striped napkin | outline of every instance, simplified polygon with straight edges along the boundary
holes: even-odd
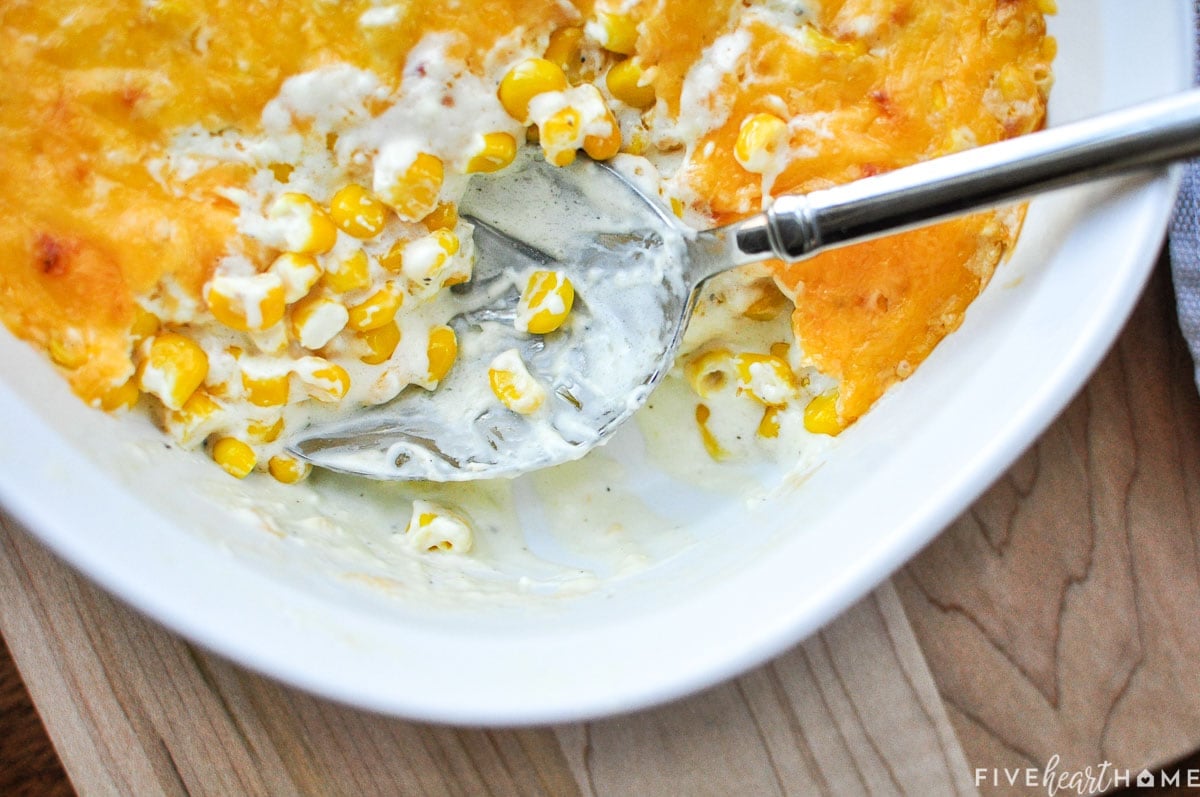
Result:
[[[1200,387],[1200,161],[1192,161],[1187,165],[1170,232],[1170,250],[1173,278],[1177,299],[1179,324],[1190,349],[1195,367],[1195,379]],[[1195,17],[1200,28],[1200,0],[1195,0]],[[1200,84],[1200,66],[1194,78]],[[1200,43],[1200,29],[1196,40]]]

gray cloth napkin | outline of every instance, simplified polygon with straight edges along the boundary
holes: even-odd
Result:
[[[1194,161],[1187,164],[1170,231],[1170,252],[1173,278],[1177,299],[1179,324],[1190,349],[1195,365],[1195,379],[1200,387],[1200,162]],[[1196,0],[1194,6],[1197,25],[1197,41],[1200,42],[1200,0]],[[1200,84],[1200,65],[1193,79]]]

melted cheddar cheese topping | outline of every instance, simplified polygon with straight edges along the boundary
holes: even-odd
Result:
[[[1043,124],[1054,43],[1044,32],[1049,0],[765,0],[749,3],[720,0],[500,0],[439,4],[304,0],[134,0],[91,6],[74,0],[12,0],[0,12],[0,311],[0,319],[17,335],[46,350],[82,398],[108,408],[127,405],[131,380],[154,393],[166,427],[199,434],[210,428],[188,419],[239,400],[259,409],[233,436],[260,446],[278,437],[280,420],[262,409],[304,398],[334,402],[347,394],[350,377],[338,356],[379,366],[375,396],[385,399],[410,382],[434,387],[449,344],[436,324],[414,345],[399,321],[439,288],[470,277],[462,265],[450,191],[472,171],[503,168],[526,123],[537,124],[548,157],[568,161],[578,147],[601,159],[622,152],[650,158],[661,166],[663,198],[695,224],[723,223],[760,210],[773,194],[828,186],[1036,129]],[[804,358],[838,385],[837,415],[843,425],[860,416],[891,384],[907,375],[957,324],[1017,235],[1020,213],[980,215],[834,252],[803,263],[772,266],[777,282],[794,302],[793,328]],[[355,95],[355,120],[385,119],[388,107],[435,66],[413,56],[433,36],[439,65],[477,78],[491,104],[513,116],[502,129],[480,131],[478,150],[455,158],[396,147],[347,154],[340,173],[353,183],[348,193],[309,197],[323,216],[343,206],[356,213],[329,228],[330,248],[254,235],[246,211],[280,201],[297,163],[256,160],[253,142],[265,135],[267,111],[294,78],[317,74],[372,75],[375,82]],[[220,327],[226,335],[204,343],[210,367],[188,402],[164,399],[161,374],[146,375],[154,341]],[[186,136],[226,143],[224,151],[193,168],[167,168]],[[549,62],[565,76],[564,86],[503,86],[518,65]],[[337,151],[339,134],[317,128],[320,109],[293,117],[295,136],[317,136]],[[386,228],[390,240],[355,252],[350,244]],[[251,360],[259,353],[289,360],[282,373]],[[393,351],[419,364],[386,371]],[[389,181],[408,181],[409,194],[393,198]],[[221,285],[250,286],[231,300]],[[268,184],[276,195],[246,201]],[[226,373],[241,362],[241,387]],[[448,90],[441,98],[449,111],[458,96]]]

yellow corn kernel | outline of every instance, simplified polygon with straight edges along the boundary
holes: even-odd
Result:
[[[284,299],[287,304],[291,304],[306,296],[321,278],[324,271],[314,256],[290,252],[286,252],[277,257],[267,271],[280,279],[284,292]]]
[[[713,460],[720,461],[727,459],[729,454],[720,444],[707,425],[711,417],[711,411],[707,405],[697,404],[695,412],[695,419],[699,429],[703,445],[706,451]]]
[[[294,365],[295,372],[311,398],[324,402],[337,402],[345,397],[350,387],[350,376],[343,367],[319,357],[309,356],[298,359]]]
[[[405,240],[396,240],[389,248],[386,253],[378,257],[378,261],[386,270],[396,273],[400,273],[403,269],[404,259],[403,254],[405,248],[409,242]]]
[[[347,325],[353,330],[361,332],[381,327],[392,322],[403,302],[404,294],[390,282],[361,303],[349,309]]]
[[[439,203],[437,207],[424,218],[421,223],[431,232],[441,229],[453,230],[457,225],[459,217],[457,207],[454,203]]]
[[[578,71],[582,60],[582,43],[584,35],[583,29],[579,27],[564,27],[557,29],[550,35],[548,45],[544,55],[545,59],[559,66],[565,73]]]
[[[596,25],[593,30],[597,31],[597,38],[601,45],[605,49],[618,54],[631,55],[635,52],[638,38],[638,23],[629,15],[625,14],[601,12],[597,14]]]
[[[264,420],[253,420],[248,423],[247,428],[247,434],[259,443],[274,443],[280,436],[284,428],[284,422],[282,416],[272,421]]]
[[[771,321],[783,313],[791,304],[790,300],[779,289],[772,279],[767,278],[756,282],[753,286],[759,295],[743,311],[743,316],[756,321]]]
[[[186,401],[182,408],[168,411],[164,417],[164,424],[168,432],[183,445],[189,445],[209,435],[220,418],[221,406],[202,390],[198,390]]]
[[[114,412],[132,409],[137,403],[140,393],[136,379],[130,379],[124,383],[108,390],[100,398],[100,407],[107,412]]]
[[[646,109],[654,105],[656,101],[654,86],[643,82],[644,72],[635,58],[628,58],[612,66],[606,76],[606,84],[611,94],[620,101],[635,108]]]
[[[270,271],[251,275],[215,275],[206,286],[205,296],[210,312],[224,325],[242,332],[264,330],[279,322],[283,317],[286,306],[286,294],[283,282],[277,274]]]
[[[561,67],[548,59],[532,58],[521,62],[508,71],[501,81],[498,91],[498,95],[502,105],[512,118],[523,124],[529,124],[529,103],[534,97],[547,92],[565,90],[568,86],[568,81]]]
[[[1041,13],[1045,15],[1056,15],[1058,10],[1057,4],[1057,0],[1036,0],[1036,6]]]
[[[467,162],[465,172],[470,173],[488,173],[500,170],[512,163],[515,157],[517,149],[516,139],[508,133],[502,132],[493,132],[481,136],[476,151]]]
[[[330,204],[330,215],[335,224],[346,233],[360,239],[370,239],[382,232],[387,222],[387,208],[381,200],[361,185],[349,184],[334,194]]]
[[[253,449],[245,443],[235,438],[228,437],[218,440],[212,447],[212,458],[227,472],[236,478],[242,479],[251,473],[257,465],[257,457]]]
[[[621,144],[621,138],[620,129],[614,116],[610,110],[606,108],[605,119],[609,126],[609,132],[603,136],[594,134],[586,136],[583,142],[583,150],[594,160],[607,160],[618,154]]]
[[[762,438],[767,439],[774,439],[779,436],[780,428],[779,416],[780,408],[775,406],[767,406],[757,428],[757,435]]]
[[[358,337],[367,345],[368,353],[359,357],[362,362],[373,365],[377,365],[389,360],[395,351],[401,339],[401,331],[399,325],[393,321],[381,326],[361,332]]]
[[[675,197],[670,197],[670,206],[673,214],[682,220],[686,206],[682,199]]]
[[[516,349],[509,349],[494,358],[489,365],[489,383],[492,391],[499,401],[511,410],[520,414],[527,415],[534,412],[542,406],[546,398],[545,388],[530,374],[524,362]]]
[[[420,221],[436,208],[444,179],[444,163],[437,157],[429,153],[419,152],[401,168],[393,168],[383,165],[377,159],[374,188],[381,200],[392,208],[401,220],[411,222]]]
[[[157,334],[161,326],[160,319],[154,314],[139,306],[135,306],[134,317],[130,330],[130,334],[135,345],[148,338]]]
[[[692,357],[686,364],[684,370],[685,379],[697,395],[703,398],[708,398],[725,389],[734,383],[736,377],[733,354],[727,349],[721,348],[706,351]]]
[[[844,428],[837,409],[839,392],[835,389],[814,397],[806,406],[803,415],[805,429],[811,433],[837,436]]]
[[[81,334],[75,328],[67,328],[62,330],[54,330],[51,334],[47,347],[50,357],[54,363],[64,368],[72,370],[79,368],[87,362],[88,356],[88,350],[86,342]]]
[[[252,404],[259,407],[267,407],[282,406],[287,403],[289,395],[290,379],[287,373],[273,375],[253,374],[243,369],[241,376],[241,381],[245,397]]]
[[[188,399],[204,381],[208,372],[208,357],[202,348],[193,340],[179,333],[166,333],[157,336],[151,340],[138,372],[138,383],[141,390],[156,396],[171,410],[180,410]]]
[[[347,326],[349,319],[349,312],[340,302],[321,295],[312,295],[298,302],[293,306],[289,322],[289,330],[293,339],[306,349],[315,350],[322,348]]]
[[[1010,64],[1005,64],[995,78],[995,84],[1005,101],[1013,102],[1030,98],[1036,93],[1036,87],[1024,71]]]
[[[407,243],[399,259],[401,271],[414,283],[425,285],[441,285],[443,281],[443,271],[448,260],[460,250],[460,242],[456,234],[445,228],[436,230],[429,235]]]
[[[412,516],[405,530],[406,539],[418,550],[432,552],[452,552],[465,553],[470,551],[473,546],[473,535],[469,525],[461,517],[438,505],[422,500],[415,500],[413,504]]]
[[[433,328],[430,332],[427,348],[428,370],[428,381],[432,383],[439,383],[447,374],[455,362],[458,352],[457,336],[452,327],[441,325]]]
[[[548,161],[557,166],[563,167],[571,164],[575,159],[582,122],[581,116],[575,108],[567,106],[554,113],[540,127],[540,139],[543,150]]]
[[[778,341],[771,344],[769,348],[769,353],[780,360],[786,362],[788,361],[790,346],[787,342],[782,341]]]
[[[295,484],[307,478],[312,469],[311,464],[295,457],[281,454],[271,457],[268,462],[268,471],[276,480],[284,484]]]
[[[789,130],[786,122],[777,116],[767,113],[755,113],[745,118],[741,124],[734,148],[735,158],[740,165],[749,172],[762,174],[770,171],[776,167],[777,157],[786,146],[790,136]]]
[[[741,353],[735,357],[734,361],[738,379],[738,393],[746,393],[761,403],[771,406],[782,406],[795,396],[798,386],[796,378],[787,362],[775,356],[752,353]]]
[[[333,248],[337,238],[337,227],[321,207],[305,194],[290,192],[281,195],[272,203],[267,216],[278,224],[283,249],[304,254],[322,254]]]
[[[565,321],[572,308],[575,292],[570,280],[561,272],[546,270],[537,270],[530,276],[518,302],[516,313],[515,324],[517,330],[534,334],[546,334],[560,328]]]
[[[325,284],[335,291],[341,293],[359,290],[369,287],[371,283],[369,259],[364,251],[356,248],[353,253],[346,257],[338,259],[327,265],[324,276]]]
[[[939,111],[944,111],[948,106],[948,99],[945,88],[944,82],[939,80],[932,83],[930,87],[931,97],[931,104],[934,110]]]

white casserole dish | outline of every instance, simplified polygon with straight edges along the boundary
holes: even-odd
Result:
[[[814,631],[900,566],[967,506],[1037,437],[1081,386],[1116,337],[1154,262],[1175,194],[1175,175],[1119,181],[1039,199],[1032,205],[1018,250],[970,311],[962,328],[943,343],[917,372],[839,439],[820,468],[756,503],[681,485],[650,468],[629,477],[648,492],[666,526],[640,543],[650,562],[636,573],[602,578],[577,593],[522,581],[433,573],[449,586],[440,596],[378,554],[383,529],[346,530],[310,522],[307,534],[275,533],[237,494],[240,489],[203,457],[168,449],[146,422],[110,418],[83,406],[46,361],[6,333],[0,333],[0,502],[36,536],[100,585],[184,636],[241,664],[334,699],[415,719],[478,724],[516,724],[575,720],[645,706],[696,690],[763,662]],[[1183,89],[1191,82],[1191,4],[1064,1],[1050,29],[1060,40],[1050,124],[1068,121]],[[270,484],[253,499],[270,514],[297,500]],[[557,543],[530,535],[523,543],[548,551]]]

